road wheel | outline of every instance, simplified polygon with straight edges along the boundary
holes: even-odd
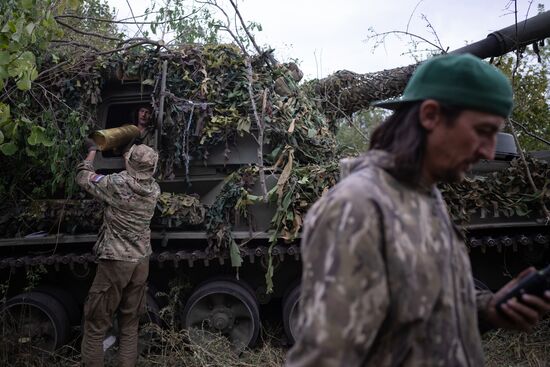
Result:
[[[40,352],[52,352],[65,344],[68,338],[70,331],[70,324],[66,310],[60,302],[55,298],[48,294],[37,292],[26,292],[18,295],[8,300],[2,308],[0,315],[1,323],[1,334],[5,344],[9,344],[17,353],[28,351],[31,353]]]
[[[240,352],[246,347],[253,346],[257,340],[260,328],[260,323],[258,303],[254,296],[245,285],[240,284],[236,281],[216,280],[201,285],[189,298],[183,312],[184,327],[189,330],[189,336],[192,343],[199,343],[210,334],[220,334],[228,338],[234,351]]]
[[[71,326],[75,325],[77,326],[81,324],[81,320],[82,316],[81,308],[78,304],[74,297],[66,290],[55,286],[47,285],[43,285],[38,287],[33,290],[35,292],[44,293],[49,295],[56,299],[60,303],[61,303],[66,312]]]
[[[287,293],[283,299],[283,324],[286,335],[290,344],[294,344],[296,338],[298,319],[298,309],[300,294],[300,286],[296,285],[291,291]]]

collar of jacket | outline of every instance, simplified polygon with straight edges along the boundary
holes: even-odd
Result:
[[[340,161],[340,178],[341,180],[355,172],[362,170],[370,166],[373,166],[382,169],[387,172],[395,166],[395,161],[394,157],[391,153],[381,150],[370,150],[365,153],[357,157],[351,158],[345,158]],[[433,195],[437,185],[423,185],[421,184],[411,188],[413,189],[429,195]]]

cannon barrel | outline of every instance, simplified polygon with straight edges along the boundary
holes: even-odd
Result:
[[[457,54],[470,53],[480,58],[497,57],[505,54],[511,51],[534,43],[550,36],[550,11],[546,11],[538,15],[502,29],[491,33],[484,39],[458,49],[451,51],[450,54]]]
[[[416,68],[417,64],[370,73],[360,74],[345,70],[338,71],[328,77],[310,82],[317,94],[321,97],[322,108],[327,116],[332,119],[340,117],[344,114],[348,115],[368,107],[373,101],[396,97],[402,93],[410,77]],[[497,57],[505,54],[517,48],[532,44],[550,36],[550,10],[538,15],[515,24],[492,33],[482,40],[450,52],[452,54],[470,53],[480,58]]]

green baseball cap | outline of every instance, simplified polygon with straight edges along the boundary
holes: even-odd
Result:
[[[470,54],[446,55],[434,57],[420,64],[409,81],[402,96],[398,98],[375,102],[370,105],[390,109],[396,109],[405,103],[433,99],[441,102],[459,107],[467,108],[495,114],[505,117],[509,116],[513,108],[513,91],[509,80],[502,72],[492,65]]]

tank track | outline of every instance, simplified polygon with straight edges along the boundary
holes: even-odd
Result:
[[[511,248],[515,252],[521,247],[542,246],[546,248],[550,243],[550,235],[543,233],[528,234],[492,236],[489,235],[485,236],[473,236],[468,238],[467,243],[470,249],[480,248],[483,253],[489,249],[495,249],[499,252],[502,252],[503,248]]]
[[[96,258],[91,252],[79,254],[75,253],[17,257],[11,257],[0,260],[0,270],[23,268],[41,265],[53,267],[57,270],[63,265],[67,265],[72,268],[77,265],[87,266],[96,262]],[[500,252],[505,248],[511,248],[515,251],[522,247],[542,246],[546,248],[550,245],[550,235],[543,233],[491,236],[473,236],[468,238],[467,244],[470,249],[480,248],[483,253],[489,249],[495,249]],[[178,267],[185,264],[191,269],[196,262],[201,262],[208,267],[213,261],[223,265],[229,260],[229,252],[215,254],[202,250],[190,250],[164,251],[153,253],[150,258],[151,264],[156,264],[160,267],[169,266]],[[296,245],[285,246],[277,245],[272,248],[272,255],[276,261],[283,261],[289,256],[296,260],[300,260],[300,247]],[[258,246],[241,249],[241,256],[252,263],[269,255],[269,246]]]
[[[57,270],[62,266],[68,265],[71,269],[78,265],[86,267],[93,263],[97,262],[96,256],[89,252],[80,254],[75,253],[32,256],[14,257],[5,258],[0,261],[0,270],[5,270],[9,269],[13,271],[19,268],[28,268],[41,265],[53,267]],[[196,262],[202,262],[204,266],[208,266],[213,262],[217,262],[223,266],[229,259],[229,253],[225,252],[218,254],[209,253],[203,250],[179,250],[177,251],[164,251],[152,254],[150,258],[151,265],[156,264],[160,267],[168,266],[172,266],[176,268],[184,264],[192,268]],[[300,260],[300,249],[298,245],[285,246],[277,245],[273,247],[271,254],[276,261],[283,261],[289,256],[296,260]],[[249,248],[241,249],[241,255],[244,261],[247,258],[250,263],[254,263],[257,259],[261,260],[269,255],[269,246],[258,246]]]

